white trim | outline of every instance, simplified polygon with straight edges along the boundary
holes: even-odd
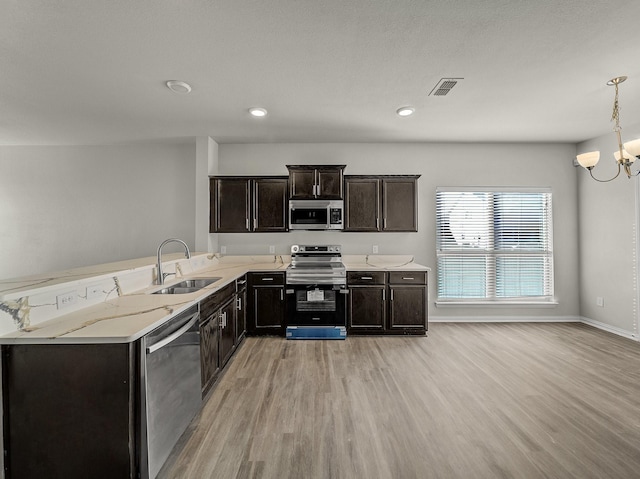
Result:
[[[610,333],[636,341],[640,341],[640,335],[630,331],[626,330],[584,317],[580,316],[507,316],[503,317],[489,316],[435,316],[428,319],[429,323],[524,323],[529,322],[542,323],[565,322],[577,322],[585,324]]]
[[[428,322],[475,322],[479,323],[496,322],[506,323],[509,322],[517,323],[524,322],[582,322],[582,318],[579,316],[508,316],[503,317],[489,316],[441,316],[429,317]]]
[[[640,190],[638,176],[634,176],[635,204],[635,213],[633,235],[634,248],[633,251],[633,286],[634,290],[633,319],[633,334],[636,339],[640,333],[640,328],[638,324],[638,309],[640,306],[640,290],[638,282],[638,278],[640,267],[638,263],[640,260],[640,246],[639,242],[640,228]]]
[[[558,301],[496,301],[465,301],[459,300],[457,301],[435,301],[434,304],[437,308],[450,308],[454,307],[459,308],[477,307],[484,308],[493,308],[491,307],[500,308],[508,307],[533,308],[554,308],[559,305]]]
[[[612,333],[632,340],[639,341],[638,335],[631,331],[626,330],[613,326],[607,324],[602,322],[590,319],[591,318],[582,317],[581,320],[583,323],[594,327],[598,329]]]
[[[552,187],[532,187],[516,186],[490,187],[477,187],[463,186],[459,187],[451,186],[438,186],[435,193],[440,192],[508,192],[539,193],[552,193]]]

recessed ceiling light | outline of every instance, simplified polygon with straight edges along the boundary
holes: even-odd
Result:
[[[410,116],[415,113],[415,108],[409,106],[405,106],[400,108],[396,111],[396,112],[398,116],[405,117]]]
[[[267,114],[267,110],[263,108],[257,107],[253,107],[248,110],[251,115],[255,117],[260,117],[258,118],[265,117]]]
[[[166,86],[171,90],[176,93],[186,94],[191,92],[192,88],[188,83],[181,81],[172,80],[166,82]]]

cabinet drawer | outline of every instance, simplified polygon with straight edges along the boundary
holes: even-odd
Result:
[[[389,272],[389,284],[416,284],[427,285],[427,273],[415,271],[407,272],[393,271],[395,272]]]
[[[354,285],[385,284],[385,271],[349,271],[347,274],[347,280],[348,284]]]
[[[261,286],[280,285],[284,285],[285,279],[284,273],[278,272],[261,272],[259,273],[251,273],[250,277],[250,281],[253,286]]]
[[[202,323],[210,314],[221,306],[229,298],[235,293],[235,282],[232,282],[222,288],[200,302],[200,319]]]

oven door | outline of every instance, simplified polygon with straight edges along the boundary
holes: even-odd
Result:
[[[286,290],[287,294],[286,314],[287,320],[287,326],[346,326],[346,297],[347,291],[344,285],[305,284],[307,285],[288,285]]]

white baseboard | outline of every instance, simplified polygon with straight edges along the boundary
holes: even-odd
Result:
[[[638,341],[640,339],[636,333],[616,327],[588,318],[582,316],[581,321],[583,323],[605,331],[624,337],[630,339]]]
[[[504,317],[486,316],[430,316],[428,320],[430,322],[476,322],[480,323],[485,322],[581,322],[582,318],[578,316],[508,316]]]
[[[611,333],[633,340],[640,341],[640,337],[636,333],[609,325],[592,319],[580,316],[510,316],[506,317],[484,316],[434,316],[429,318],[429,323],[462,322],[487,323],[488,322],[509,322],[513,323],[524,322],[535,322],[539,323],[550,322],[580,322]]]

